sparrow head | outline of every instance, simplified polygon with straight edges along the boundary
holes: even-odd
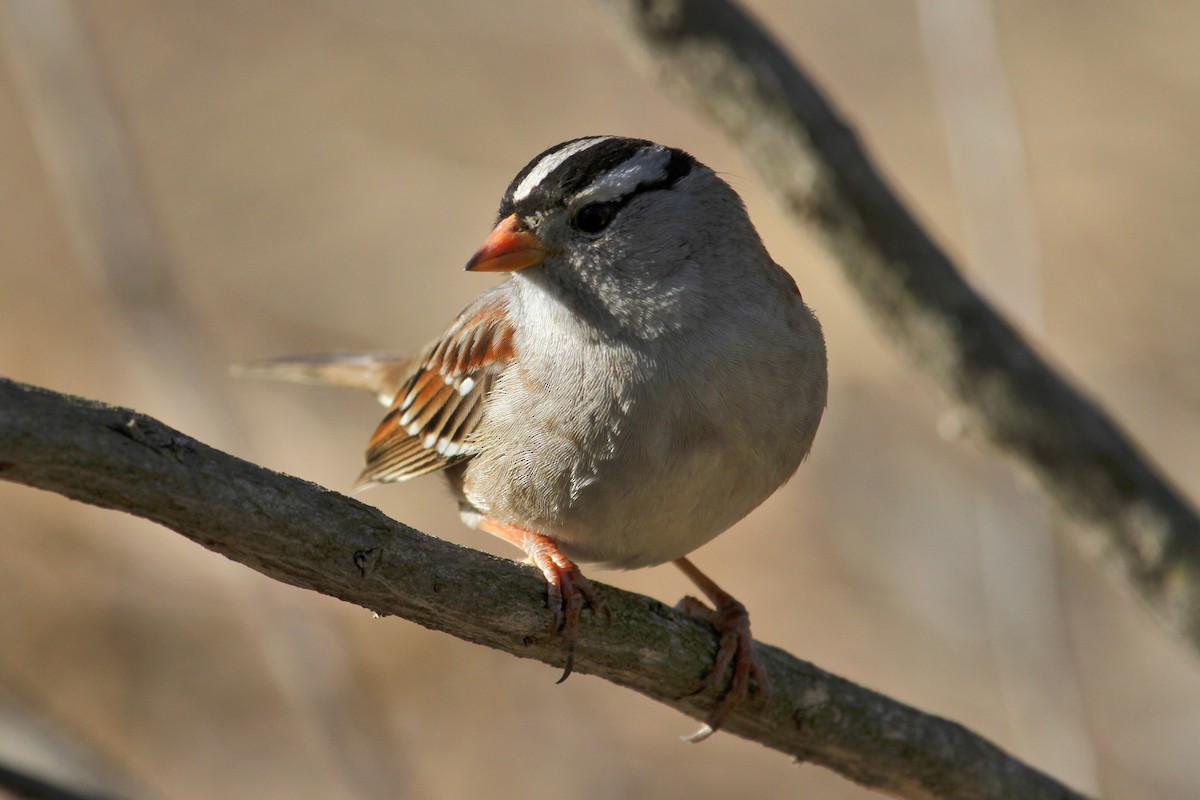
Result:
[[[748,254],[766,256],[738,195],[711,170],[682,150],[639,139],[610,136],[592,136],[564,142],[539,154],[517,174],[502,197],[495,229],[467,265],[467,270],[512,272],[560,294],[577,310],[648,335],[681,325],[696,315],[703,304],[688,293],[725,290]]]

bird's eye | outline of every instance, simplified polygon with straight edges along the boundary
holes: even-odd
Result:
[[[616,214],[616,206],[611,203],[592,203],[581,208],[573,216],[572,223],[577,229],[585,233],[593,234],[601,232],[611,223]]]

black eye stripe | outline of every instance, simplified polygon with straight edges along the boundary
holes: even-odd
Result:
[[[501,217],[516,210],[522,217],[537,210],[562,204],[601,175],[631,158],[643,148],[653,144],[643,140],[614,138],[602,142],[569,158],[552,171],[525,197],[514,203],[512,199],[514,191],[521,181],[517,180],[509,188],[501,207]],[[522,180],[542,159],[570,144],[570,141],[554,148],[536,159],[523,171]]]
[[[692,156],[680,150],[673,149],[664,174],[660,179],[639,183],[630,195],[669,188],[689,173],[696,162]]]
[[[581,137],[563,142],[548,148],[535,157],[513,178],[504,195],[505,202],[512,197],[517,188],[534,169],[547,158],[568,147],[591,137]]]
[[[653,181],[639,183],[634,189],[620,196],[601,203],[594,203],[588,205],[603,205],[610,210],[609,219],[605,226],[636,197],[640,195],[653,191],[668,189],[689,173],[695,162],[694,158],[682,151],[672,149],[670,158],[663,176]]]
[[[552,170],[524,197],[514,202],[513,196],[517,188],[542,161],[557,152],[581,140],[577,139],[552,147],[535,158],[519,173],[510,184],[499,209],[499,219],[516,212],[521,217],[529,216],[538,211],[566,205],[577,195],[602,176],[632,159],[647,149],[659,147],[648,140],[614,137],[599,142],[572,155]],[[620,197],[611,199],[619,208],[628,203],[635,195],[649,191],[669,188],[689,173],[696,163],[694,158],[681,150],[664,148],[670,155],[663,173],[654,179],[640,183]]]
[[[569,198],[581,191],[602,175],[624,163],[652,144],[643,140],[621,139],[614,139],[602,143],[568,160],[548,176],[542,185],[561,198]]]

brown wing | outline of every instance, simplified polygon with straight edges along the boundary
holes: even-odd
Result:
[[[419,359],[393,401],[388,412],[369,442],[365,468],[356,486],[401,481],[447,467],[474,454],[470,436],[483,413],[484,400],[497,375],[515,355],[513,330],[509,321],[504,295],[492,290],[462,312],[444,334]]]

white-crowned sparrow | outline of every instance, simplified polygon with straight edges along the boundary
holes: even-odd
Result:
[[[750,692],[753,674],[759,691],[768,692],[767,677],[754,654],[745,608],[683,557],[733,525],[784,483],[808,454],[827,399],[826,354],[820,325],[787,272],[772,261],[733,189],[684,151],[639,139],[599,136],[570,140],[542,152],[517,174],[504,195],[494,230],[466,267],[470,271],[512,273],[466,308],[438,340],[417,357],[337,354],[257,363],[250,373],[372,389],[390,409],[369,443],[360,485],[397,481],[440,470],[448,477],[466,523],[519,546],[542,572],[567,648],[564,679],[570,670],[583,602],[610,617],[606,604],[574,562],[632,569],[674,561],[715,605],[715,611],[688,597],[682,607],[714,623],[722,639],[707,685],[716,692],[732,662],[735,676],[696,740],[710,734]]]

